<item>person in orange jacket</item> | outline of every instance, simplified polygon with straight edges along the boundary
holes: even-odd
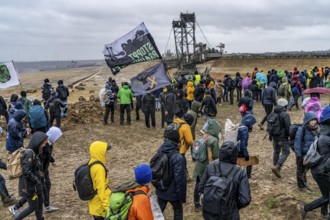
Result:
[[[134,169],[135,177],[135,181],[127,182],[118,187],[115,191],[125,191],[126,193],[130,193],[134,194],[133,199],[132,205],[130,207],[127,218],[129,220],[154,220],[153,216],[150,200],[148,196],[148,193],[150,189],[148,185],[152,178],[152,171],[149,165],[145,164],[142,164]]]

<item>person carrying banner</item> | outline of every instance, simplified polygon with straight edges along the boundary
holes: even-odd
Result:
[[[7,124],[8,125],[9,118],[7,110],[7,105],[3,97],[1,95],[0,97],[0,115],[4,116]]]

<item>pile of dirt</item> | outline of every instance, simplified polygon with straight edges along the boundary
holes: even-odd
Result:
[[[100,122],[100,119],[103,115],[104,108],[100,106],[99,102],[95,101],[86,101],[86,99],[82,98],[81,97],[81,101],[73,104],[69,104],[69,111],[70,111],[66,120],[66,125],[76,126],[76,124],[88,124],[93,123]]]

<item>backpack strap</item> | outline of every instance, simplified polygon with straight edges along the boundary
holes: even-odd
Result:
[[[90,164],[88,164],[88,165],[90,169],[93,165],[98,164],[102,165],[103,169],[104,168],[106,175],[106,179],[107,177],[107,170],[105,166],[102,162],[97,160],[98,161],[95,161]]]

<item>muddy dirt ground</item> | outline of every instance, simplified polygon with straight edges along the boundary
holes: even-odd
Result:
[[[52,182],[51,197],[51,204],[60,208],[60,211],[45,214],[45,219],[91,219],[88,213],[87,203],[79,199],[77,194],[72,187],[74,169],[89,159],[89,146],[94,141],[104,141],[112,144],[113,148],[108,154],[109,158],[107,164],[110,189],[115,187],[126,181],[133,180],[134,176],[133,168],[142,163],[149,163],[150,159],[162,143],[163,130],[160,121],[160,112],[156,112],[156,129],[146,129],[144,120],[136,121],[134,109],[132,113],[132,124],[120,126],[118,110],[115,115],[115,123],[103,126],[103,109],[97,102],[91,101],[70,103],[69,116],[63,119],[62,129],[64,133],[60,140],[55,143],[54,152],[58,167],[50,167],[50,174]],[[253,167],[252,177],[250,181],[252,201],[248,207],[241,210],[241,219],[297,219],[296,207],[298,203],[304,203],[312,201],[320,196],[317,186],[308,172],[308,182],[312,190],[311,193],[300,192],[297,188],[295,174],[295,157],[292,151],[282,170],[282,179],[276,178],[271,171],[272,163],[272,143],[264,138],[266,132],[261,130],[255,125],[249,140],[249,148],[250,155],[259,155],[260,164]],[[86,81],[86,90],[73,92],[75,99],[81,95],[88,100],[90,95],[97,94],[103,80],[109,76],[107,70],[93,79]],[[218,114],[216,118],[224,127],[225,118],[229,118],[239,124],[240,116],[236,105],[232,106],[227,104],[218,107]],[[188,182],[187,201],[184,206],[184,213],[185,219],[202,219],[201,214],[194,211],[193,196],[194,182]],[[17,194],[18,179],[9,180],[6,171],[0,170],[6,179],[9,192]],[[256,102],[254,113],[259,123],[264,115],[261,104]],[[0,206],[0,220],[13,219],[7,208]],[[303,114],[301,110],[295,110],[290,113],[293,122],[301,122]],[[0,158],[6,158],[5,145],[5,135],[1,135],[0,140]],[[307,219],[318,219],[320,211],[316,210],[307,214]],[[188,152],[187,157],[189,174],[192,174],[194,165]],[[165,219],[174,219],[172,210],[169,205],[165,212]],[[204,118],[199,118],[197,129],[197,138],[201,136],[199,132],[204,122]],[[330,102],[329,97],[325,96],[321,99],[325,106]],[[152,185],[150,195],[155,194]],[[28,144],[29,139],[25,139],[25,145]],[[5,124],[1,118],[0,125]],[[33,215],[26,219],[34,219]],[[145,118],[142,114],[140,118]]]

